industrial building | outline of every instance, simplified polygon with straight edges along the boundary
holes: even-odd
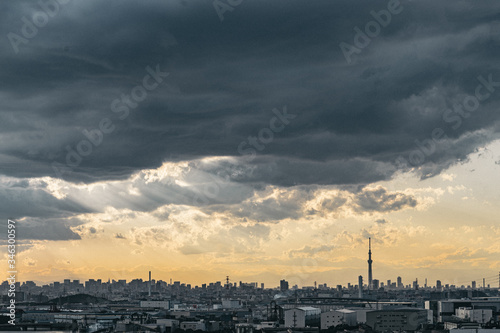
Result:
[[[492,309],[492,316],[498,316],[500,313],[500,299],[495,297],[496,298],[480,297],[482,298],[464,299],[433,300],[425,301],[425,308],[429,309],[434,311],[435,320],[439,322],[444,322],[452,319],[456,314],[456,310],[462,307],[468,308],[479,309]]]
[[[428,311],[423,309],[395,309],[391,310],[380,310],[369,312],[366,315],[367,319],[366,324],[374,330],[379,332],[392,331],[415,331],[419,329],[421,325],[429,322],[428,317]]]
[[[291,309],[285,311],[285,326],[294,328],[297,327],[319,327],[321,318],[321,311],[319,308],[309,307],[299,307]]]
[[[168,301],[156,301],[152,300],[150,301],[140,301],[140,307],[142,308],[146,308],[165,309],[169,309],[170,307],[170,302]]]
[[[225,299],[223,299],[222,302],[222,308],[225,309],[231,309],[242,308],[243,306],[241,300]]]
[[[339,309],[337,310],[332,310],[321,314],[321,329],[328,329],[329,327],[333,327],[344,324],[351,326],[355,326],[357,323],[357,315],[356,311],[351,310],[347,309]]]
[[[461,307],[457,309],[456,310],[456,316],[461,319],[467,320],[471,322],[475,322],[477,323],[484,324],[490,321],[493,317],[493,313],[492,309],[475,309],[468,307]]]

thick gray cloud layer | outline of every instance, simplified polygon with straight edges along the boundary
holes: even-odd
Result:
[[[414,141],[430,139],[434,128],[442,128],[446,137],[433,153],[412,164],[424,167],[424,175],[433,175],[497,136],[499,92],[493,92],[471,116],[443,120],[443,113],[474,93],[480,75],[500,81],[498,63],[493,56],[499,49],[499,17],[492,14],[499,5],[494,1],[441,1],[401,1],[402,12],[392,16],[390,24],[347,63],[339,44],[344,42],[355,46],[355,26],[364,30],[367,23],[374,20],[369,11],[387,9],[387,1],[270,1],[247,0],[224,15],[222,23],[210,1],[73,1],[59,6],[58,12],[26,43],[18,43],[19,52],[15,53],[7,35],[10,31],[22,37],[23,17],[29,20],[42,7],[35,1],[2,2],[0,13],[3,34],[0,64],[2,106],[0,110],[0,173],[16,177],[57,176],[50,164],[54,161],[65,165],[67,145],[74,149],[85,137],[81,131],[97,128],[102,118],[109,118],[116,127],[112,133],[104,135],[103,142],[70,173],[63,175],[67,180],[88,182],[125,177],[138,169],[156,167],[166,160],[185,160],[214,155],[239,156],[238,145],[268,126],[274,115],[271,109],[286,106],[296,117],[261,150],[256,150],[260,157],[246,162],[256,167],[255,179],[244,180],[284,185],[325,183],[330,184],[364,184],[390,177],[396,168],[395,158],[402,156],[407,159],[418,146]],[[171,74],[122,121],[111,109],[112,101],[142,82],[147,66],[157,66]]]

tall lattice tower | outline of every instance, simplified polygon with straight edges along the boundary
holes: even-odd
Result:
[[[371,238],[369,238],[369,250],[368,255],[369,257],[367,263],[368,261],[368,288],[371,290],[373,286],[372,281],[372,259],[371,254],[372,256],[371,247]]]

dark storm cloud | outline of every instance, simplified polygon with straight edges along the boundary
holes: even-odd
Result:
[[[361,212],[384,212],[397,211],[407,207],[415,207],[417,204],[417,200],[413,196],[402,193],[390,193],[384,188],[380,187],[375,189],[364,189],[361,193],[357,195],[356,200],[355,210]]]
[[[64,198],[59,200],[45,190],[47,184],[43,183],[30,185],[28,181],[11,181],[0,185],[0,201],[2,206],[1,217],[15,219],[23,217],[37,217],[41,218],[56,217],[67,217],[75,214],[92,212],[81,203],[71,199]]]
[[[338,159],[326,161],[296,158],[291,151],[289,158],[272,156],[259,157],[253,160],[252,166],[247,166],[245,162],[249,159],[242,158],[236,163],[230,166],[224,163],[217,165],[213,165],[208,168],[204,165],[198,165],[199,169],[209,172],[220,174],[226,173],[229,178],[234,181],[256,183],[260,182],[283,185],[284,186],[291,186],[303,183],[308,184],[334,184],[345,185],[350,184],[367,183],[388,178],[395,170],[393,166],[387,165],[382,162],[359,158],[345,159]],[[289,149],[293,149],[293,144]]]
[[[299,187],[290,190],[285,193],[280,193],[274,189],[267,189],[262,191],[256,192],[256,197],[250,198],[242,202],[235,204],[228,203],[219,205],[212,205],[202,208],[206,213],[221,212],[228,213],[234,217],[242,219],[245,222],[247,218],[258,222],[274,222],[289,218],[293,219],[297,219],[303,216],[302,206],[306,201],[314,198],[313,188],[307,187]]]
[[[75,218],[63,218],[59,219],[55,218],[49,218],[45,219],[41,218],[33,218],[29,217],[22,220],[16,220],[16,241],[23,243],[28,240],[51,240],[55,241],[74,240],[80,240],[81,238],[78,234],[71,230],[71,227],[77,226],[83,224],[83,222]],[[3,228],[0,234],[4,240],[6,238],[6,232],[7,228]]]
[[[83,157],[81,164],[63,177],[74,182],[91,182],[124,178],[140,169],[157,167],[164,161],[191,160],[206,156],[240,156],[238,145],[268,127],[275,107],[281,110],[285,104],[289,113],[296,115],[258,154],[259,158],[242,160],[254,172],[230,176],[233,181],[290,186],[300,184],[365,184],[389,178],[396,170],[395,159],[401,156],[407,159],[420,143],[430,139],[434,128],[442,128],[446,136],[421,163],[423,176],[432,176],[498,136],[498,103],[500,91],[493,92],[470,117],[462,118],[460,123],[443,121],[444,112],[474,93],[480,75],[500,82],[500,72],[493,56],[499,49],[497,1],[450,1],[401,1],[402,11],[348,64],[338,44],[342,42],[354,44],[355,26],[363,29],[373,18],[369,11],[387,9],[387,1],[316,1],[282,0],[276,1],[246,0],[220,21],[210,1],[90,1],[74,0],[60,6],[59,12],[15,53],[6,35],[10,32],[21,34],[22,19],[40,10],[38,3],[29,1],[5,2],[0,5],[0,27],[4,35],[0,56],[2,106],[0,110],[0,172],[16,177],[56,176],[51,166],[54,161],[65,164],[67,146],[74,148],[85,137],[81,131],[98,128],[100,120],[108,117],[116,127],[89,156]],[[147,66],[157,66],[171,74],[122,120],[110,108],[112,101],[141,83]]]
[[[225,213],[232,218],[241,222],[251,221],[276,223],[285,219],[300,219],[306,217],[340,216],[344,212],[349,211],[356,215],[379,213],[388,213],[416,207],[419,203],[415,196],[395,191],[391,192],[382,187],[370,188],[364,188],[359,191],[335,191],[329,194],[327,188],[309,185],[290,188],[286,191],[274,188],[268,188],[264,190],[255,192],[255,196],[236,204],[229,203],[208,205],[200,209],[206,213]],[[383,218],[374,222],[382,224],[386,222]]]

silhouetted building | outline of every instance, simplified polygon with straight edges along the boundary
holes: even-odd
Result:
[[[283,291],[287,291],[289,288],[289,283],[285,280],[280,280],[280,290]]]
[[[402,282],[402,279],[403,278],[399,277],[397,279],[397,287],[398,289],[402,289],[404,286]]]
[[[360,275],[358,278],[358,296],[359,298],[363,298],[363,277]]]

